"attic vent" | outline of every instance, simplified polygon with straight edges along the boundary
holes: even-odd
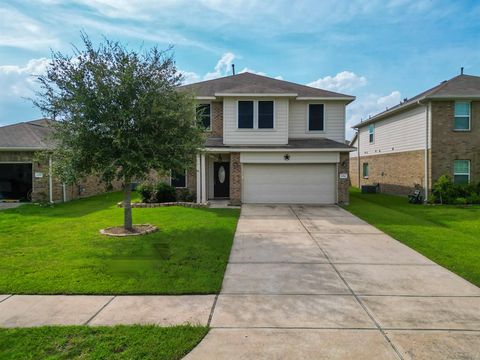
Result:
[[[408,100],[408,98],[406,97],[402,100],[405,102],[409,101]]]

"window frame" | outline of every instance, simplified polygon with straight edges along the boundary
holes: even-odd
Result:
[[[375,124],[373,123],[368,125],[368,132],[369,144],[374,144],[375,142]],[[371,130],[372,128],[372,132]]]
[[[463,101],[459,100],[454,102],[454,109],[453,126],[453,130],[459,132],[467,132],[471,131],[471,101]],[[456,118],[468,118],[468,128],[466,129],[457,129],[455,125],[456,121]],[[456,115],[456,105],[459,104],[468,104],[468,115]]]
[[[455,159],[453,162],[453,181],[455,184],[459,184],[455,182],[455,176],[463,176],[467,175],[468,177],[467,185],[468,184],[470,184],[471,180],[471,160],[467,159]],[[455,162],[458,161],[466,161],[468,164],[468,173],[456,173],[455,170]]]
[[[319,134],[326,133],[326,104],[323,102],[310,102],[306,104],[306,133],[307,133]],[[310,105],[323,105],[323,130],[310,130]]]
[[[187,188],[188,186],[188,181],[187,170],[186,168],[184,172],[185,180],[185,185],[183,186],[176,186],[172,185],[172,183],[173,175],[172,177],[173,172],[174,171],[170,170],[169,179],[170,179],[169,184],[170,186],[174,186],[176,189],[180,189]]]
[[[265,131],[267,132],[276,130],[276,101],[272,99],[236,99],[236,103],[237,131],[261,131],[259,132]],[[259,128],[259,120],[258,122],[259,114],[259,108],[258,104],[260,101],[265,102],[273,102],[273,128]],[[253,128],[240,128],[239,125],[240,116],[239,115],[239,103],[243,101],[253,102]]]
[[[205,131],[210,132],[212,131],[213,125],[212,127],[213,117],[213,108],[211,100],[210,102],[201,101],[203,102],[197,102],[196,107],[196,111],[197,111],[199,106],[204,105],[209,105],[210,107],[210,126],[207,128],[205,128]]]
[[[369,163],[367,162],[363,162],[362,165],[362,176],[364,179],[368,179],[369,177]],[[367,170],[365,175],[365,169]]]

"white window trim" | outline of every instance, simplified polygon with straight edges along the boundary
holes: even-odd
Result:
[[[237,127],[237,131],[247,131],[263,132],[263,131],[267,132],[276,131],[276,101],[269,99],[260,99],[256,100],[252,99],[242,99],[240,100],[236,100],[236,107]],[[258,117],[258,108],[259,110],[258,101],[269,101],[273,102],[273,128],[259,128]],[[239,128],[239,101],[249,101],[253,102],[253,128]]]
[[[363,164],[362,162],[362,176],[364,179],[368,179],[369,177],[369,164],[368,162],[364,162]],[[365,173],[364,168],[365,170],[365,166],[366,164],[367,171],[367,175],[363,174]]]
[[[454,116],[453,120],[454,122],[453,126],[453,130],[457,132],[467,132],[471,131],[471,102],[469,101],[455,101],[454,106]],[[457,116],[455,113],[455,106],[457,103],[460,104],[468,104],[469,108],[469,115],[461,115]],[[455,118],[458,118],[456,117],[468,118],[468,129],[456,129],[455,126]]]
[[[197,102],[197,107],[200,105],[210,105],[210,126],[204,130],[207,132],[212,132],[213,114],[213,106],[211,101],[200,101],[202,102]]]
[[[462,176],[467,175],[468,177],[468,183],[470,183],[471,177],[471,160],[467,159],[455,159],[453,164],[454,170],[453,168],[454,177],[458,175],[458,176]],[[468,163],[468,173],[456,173],[455,171],[455,161],[467,161]]]
[[[323,102],[308,102],[306,105],[306,133],[317,134],[321,134],[326,133],[326,123],[327,125],[326,116],[326,104]],[[309,121],[310,123],[310,105],[323,105],[323,130],[310,130]]]
[[[178,189],[187,188],[188,186],[188,181],[187,170],[185,170],[185,186],[181,187],[174,187]],[[172,172],[170,169],[169,180],[169,185],[172,186]]]
[[[375,144],[375,124],[369,124],[368,127],[368,134],[369,144]],[[374,140],[370,141],[370,135],[374,136],[373,137],[373,139]],[[370,127],[372,127],[373,131],[371,133],[370,131]]]

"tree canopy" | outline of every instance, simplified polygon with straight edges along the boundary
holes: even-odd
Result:
[[[183,77],[176,68],[171,47],[161,51],[157,47],[139,52],[129,50],[121,44],[106,39],[96,47],[86,35],[82,34],[84,49],[74,47],[72,56],[53,51],[51,63],[45,75],[39,77],[41,88],[34,103],[48,116],[56,120],[54,140],[56,145],[53,156],[56,172],[63,181],[71,183],[86,175],[97,174],[108,183],[116,179],[123,181],[125,193],[125,228],[131,229],[130,190],[131,182],[145,178],[152,169],[159,171],[180,170],[189,166],[202,144],[202,130],[196,120],[195,101],[192,94],[177,90]],[[126,214],[130,210],[130,220]]]

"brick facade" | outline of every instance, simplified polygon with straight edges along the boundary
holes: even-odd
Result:
[[[241,202],[242,173],[241,165],[240,160],[240,153],[231,153],[230,156],[230,202],[233,204],[240,204]]]
[[[212,110],[211,108],[212,113],[211,136],[214,137],[223,137],[223,103],[221,102],[213,102],[212,105]]]
[[[337,200],[338,204],[343,204],[347,205],[349,202],[349,187],[350,183],[348,178],[344,179],[340,179],[340,174],[349,174],[349,153],[340,153],[340,161],[338,165],[337,182]]]
[[[359,167],[358,164],[358,158],[350,158],[350,179],[353,186],[372,185],[380,184],[380,191],[392,194],[405,195],[410,193],[417,183],[423,186],[424,182],[424,159],[425,155],[423,150],[418,150],[414,151],[410,151],[368,156],[361,156]],[[369,173],[368,179],[363,177],[363,163],[368,163]],[[360,184],[358,184],[358,171],[360,171]]]
[[[454,131],[454,101],[434,101],[431,103],[432,121],[432,157],[431,165],[432,181],[445,174],[453,178],[453,168],[454,160],[470,160],[471,182],[477,184],[480,180],[480,101],[471,102],[471,131]]]
[[[32,202],[49,201],[49,169],[48,162],[43,162],[35,161],[35,152],[3,151],[0,154],[0,162],[6,163],[11,162],[15,163],[24,162],[32,164]],[[66,186],[65,192],[67,201],[79,198],[87,197],[107,191],[105,184],[101,182],[99,178],[95,176],[89,176],[80,180],[76,185]],[[54,202],[64,202],[63,189],[62,183],[55,176],[52,180],[52,194]],[[121,190],[122,184],[118,181],[112,182],[113,190]],[[43,177],[36,177],[34,173],[42,173]]]

